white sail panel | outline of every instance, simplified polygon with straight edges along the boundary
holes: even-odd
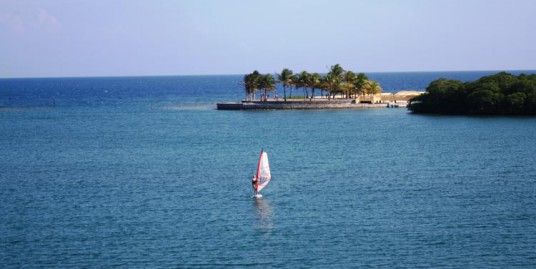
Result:
[[[271,179],[270,167],[269,166],[268,156],[266,152],[262,151],[259,160],[257,171],[257,177],[259,181],[257,185],[257,189],[255,190],[259,191],[263,189],[268,184]]]

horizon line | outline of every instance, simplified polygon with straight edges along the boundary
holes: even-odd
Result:
[[[17,77],[0,77],[0,80],[7,79],[50,79],[73,78],[121,78],[144,77],[178,77],[211,76],[241,76],[246,74],[233,74],[227,73],[229,74],[168,74],[136,75],[91,75],[53,76],[29,76],[27,77],[23,76]],[[536,72],[536,69],[484,69],[482,70],[444,70],[422,71],[377,71],[357,72],[366,74],[375,73],[440,73],[463,72],[513,72],[532,71]],[[268,74],[277,74],[277,71],[272,73],[265,73]],[[323,72],[318,74],[324,74]]]

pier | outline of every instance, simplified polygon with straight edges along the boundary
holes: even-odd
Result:
[[[385,108],[389,107],[394,108],[406,107],[406,101],[400,102],[359,103],[352,99],[330,100],[325,99],[321,100],[314,99],[312,100],[297,100],[277,101],[273,100],[263,101],[249,101],[235,102],[217,103],[217,109],[220,110],[293,110],[309,110],[332,109],[362,109]]]
[[[384,108],[406,108],[409,100],[414,97],[424,93],[420,91],[400,91],[396,93],[383,93],[371,95],[365,95],[358,98],[351,99],[340,97],[329,99],[325,97],[319,97],[303,99],[287,99],[287,101],[272,98],[264,101],[258,100],[246,100],[239,102],[235,102],[217,103],[217,110],[281,110],[292,109],[299,110],[340,109],[361,109]]]

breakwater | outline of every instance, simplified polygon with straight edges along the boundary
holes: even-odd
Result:
[[[399,107],[405,107],[406,103],[359,103],[354,100],[348,99],[343,100],[299,100],[277,101],[247,101],[237,102],[217,103],[217,109],[220,110],[284,110],[288,109],[303,110],[312,109],[310,110],[319,109],[363,109],[376,108]]]

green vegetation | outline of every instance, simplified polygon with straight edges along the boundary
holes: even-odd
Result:
[[[517,76],[504,72],[493,75],[484,77],[472,82],[463,83],[456,80],[449,80],[442,78],[431,82],[427,88],[425,93],[410,100],[409,109],[416,113],[457,114],[477,114],[500,115],[512,115],[517,114],[521,115],[536,114],[536,74],[528,75],[522,74]]]
[[[323,97],[326,91],[328,100],[329,99],[341,96],[348,99],[353,98],[357,98],[363,94],[374,94],[381,93],[382,89],[379,83],[371,80],[363,73],[356,74],[351,71],[344,70],[339,64],[330,67],[329,71],[325,76],[317,73],[309,73],[305,71],[295,74],[290,70],[286,68],[277,74],[277,81],[269,74],[260,74],[257,70],[244,76],[244,82],[243,82],[248,100],[252,100],[256,99],[256,94],[260,91],[264,91],[265,95],[273,91],[277,90],[276,83],[280,83],[283,89],[283,100],[292,99],[297,98],[292,96],[293,88],[297,90],[301,88],[304,92],[301,96],[304,100],[308,98],[311,100],[316,97],[315,90],[320,90]],[[287,97],[287,88],[289,88],[289,94]]]
[[[274,90],[277,87],[275,86],[276,82],[275,79],[269,74],[262,75],[258,71],[254,71],[253,73],[245,75],[244,80],[244,84],[248,100],[255,99],[255,95],[257,91],[262,90],[266,93]]]

